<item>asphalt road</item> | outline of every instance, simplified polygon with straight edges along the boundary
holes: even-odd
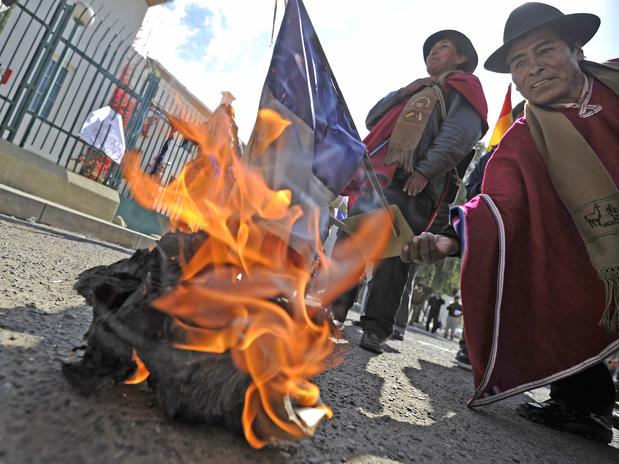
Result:
[[[404,342],[390,341],[385,354],[375,357],[357,347],[360,331],[348,323],[337,350],[343,357],[343,363],[317,378],[324,401],[334,409],[334,418],[322,425],[315,437],[300,443],[272,446],[256,452],[241,437],[233,436],[222,428],[190,425],[166,420],[144,387],[117,386],[85,399],[68,386],[60,372],[60,361],[73,358],[72,348],[80,343],[91,317],[91,311],[71,288],[77,274],[86,268],[128,257],[129,250],[46,227],[0,216],[0,464],[27,463],[238,463],[242,462],[295,463],[351,462],[360,463],[404,462],[427,463],[619,463],[619,432],[610,447],[533,424],[515,415],[515,406],[528,397],[522,395],[474,412],[464,406],[472,391],[471,373],[452,364],[458,344],[417,330],[409,330]],[[543,388],[532,395],[543,399],[547,394]]]

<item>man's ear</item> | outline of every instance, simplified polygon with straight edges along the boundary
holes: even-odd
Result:
[[[580,44],[576,44],[574,50],[575,55],[578,62],[583,61],[585,58],[584,53]]]

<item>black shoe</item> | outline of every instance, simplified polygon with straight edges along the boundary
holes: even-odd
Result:
[[[472,370],[472,367],[469,359],[467,350],[460,349],[457,353],[455,357],[456,361],[456,364],[460,367],[468,370]]]
[[[404,340],[405,333],[403,332],[398,331],[394,331],[391,336],[392,339],[402,341]]]
[[[619,410],[615,409],[615,411],[614,411],[611,419],[612,427],[618,430],[619,430]]]
[[[518,414],[532,421],[558,430],[577,434],[592,440],[609,444],[612,441],[613,435],[610,416],[604,416],[592,413],[578,411],[571,408],[563,402],[558,400],[551,399],[544,402],[527,402],[520,405],[517,410]]]
[[[371,331],[366,331],[363,335],[359,344],[360,347],[366,350],[379,354],[383,353],[383,340],[375,333]]]

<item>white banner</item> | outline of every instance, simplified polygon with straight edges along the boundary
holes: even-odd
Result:
[[[81,137],[84,141],[103,152],[115,162],[120,163],[124,155],[126,148],[122,117],[108,106],[97,110],[89,114],[80,132]]]

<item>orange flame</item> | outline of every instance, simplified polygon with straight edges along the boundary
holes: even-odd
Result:
[[[182,336],[176,348],[214,353],[230,352],[237,368],[248,373],[252,382],[247,390],[242,420],[246,439],[251,446],[259,448],[274,440],[307,437],[316,427],[308,417],[331,417],[332,411],[320,402],[320,389],[308,380],[327,369],[327,360],[333,351],[332,326],[326,318],[320,318],[306,306],[307,288],[312,280],[312,288],[319,286],[322,305],[326,305],[345,289],[355,284],[367,260],[377,259],[389,236],[389,218],[380,214],[360,228],[355,241],[338,248],[334,264],[318,251],[318,267],[304,259],[288,245],[293,224],[304,214],[298,205],[291,205],[291,192],[271,190],[260,175],[240,160],[230,145],[231,119],[218,109],[206,126],[197,127],[176,119],[171,122],[185,137],[198,142],[199,153],[168,186],[161,186],[157,180],[141,172],[137,153],[126,155],[124,173],[136,200],[149,209],[161,205],[168,209],[176,227],[187,231],[207,231],[208,238],[188,262],[182,263],[182,279],[176,288],[153,303],[154,307],[172,317]],[[259,115],[256,128],[260,149],[265,150],[291,123],[272,111],[263,111]],[[314,223],[316,243],[320,244],[316,218]]]
[[[135,350],[133,350],[132,360],[136,364],[136,368],[133,374],[129,378],[124,381],[125,384],[134,385],[141,383],[149,377],[150,373],[140,358]]]

